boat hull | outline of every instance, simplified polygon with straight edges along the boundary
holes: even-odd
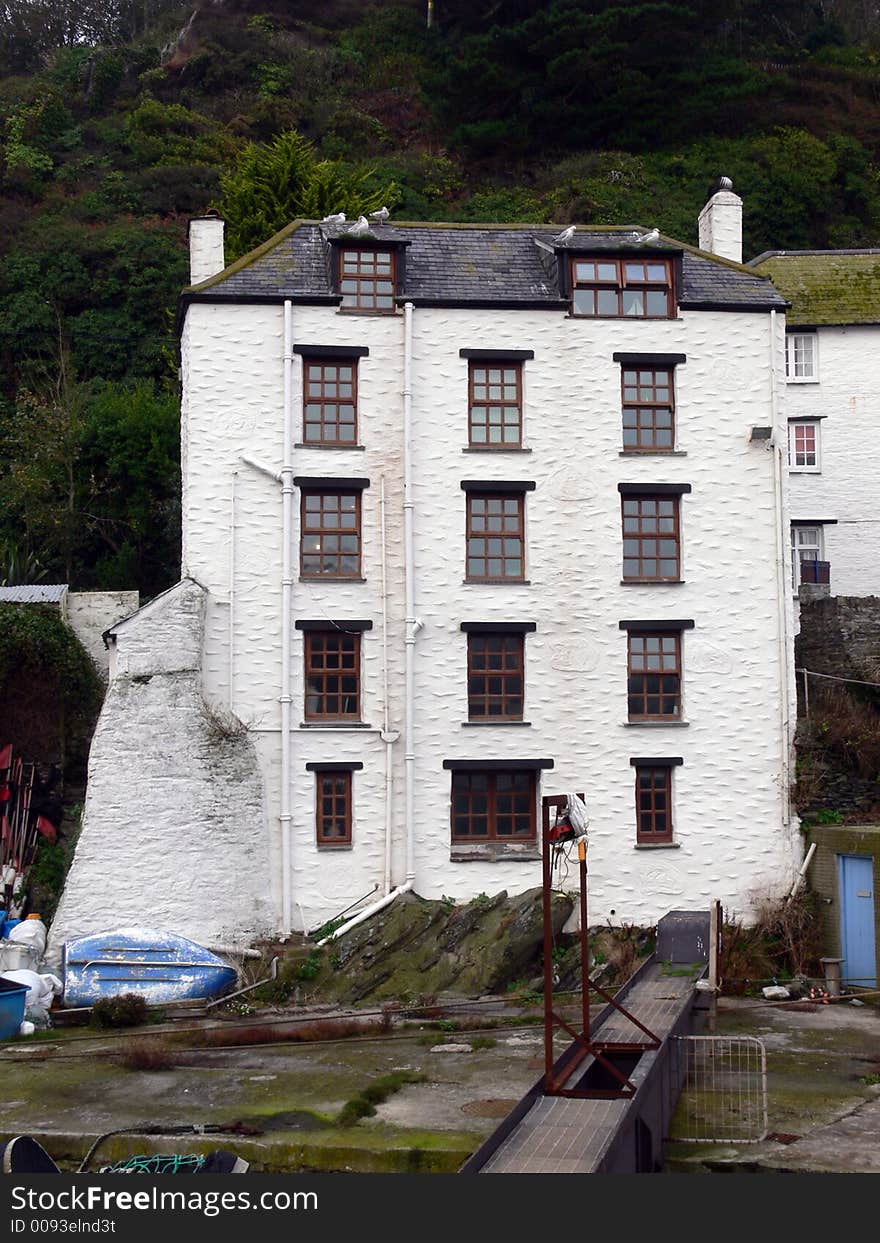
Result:
[[[159,1004],[217,997],[234,987],[237,972],[214,953],[193,942],[173,934],[138,928],[123,928],[106,933],[81,937],[66,943],[63,950],[64,993],[63,1005],[67,1007],[92,1006],[97,1000],[133,993],[143,996],[148,1003]]]

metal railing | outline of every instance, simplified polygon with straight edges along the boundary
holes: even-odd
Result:
[[[768,1130],[766,1053],[762,1040],[752,1036],[688,1036],[674,1038],[674,1056],[682,1060],[679,1067],[683,1085],[676,1113],[672,1122],[670,1138],[675,1141],[697,1143],[758,1143],[766,1137]]]

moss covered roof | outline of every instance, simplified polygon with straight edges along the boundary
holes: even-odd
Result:
[[[880,249],[859,250],[770,252],[759,256],[749,265],[762,275],[771,277],[777,288],[792,304],[787,316],[788,326],[811,326],[880,323]]]

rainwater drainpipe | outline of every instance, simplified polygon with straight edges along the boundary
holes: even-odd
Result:
[[[779,443],[776,353],[777,322],[775,309],[771,309],[769,330],[770,397],[773,434],[772,442],[774,499],[776,512],[777,576],[777,615],[780,674],[780,721],[782,761],[782,798],[783,824],[790,832],[791,822],[790,795],[790,723],[787,606],[788,577],[786,573],[783,491],[782,486],[782,453]]]
[[[415,617],[414,528],[414,504],[412,486],[412,391],[413,303],[407,302],[404,307],[404,379],[403,392],[404,434],[404,544],[405,566],[405,756],[406,874],[403,883],[385,894],[383,898],[369,905],[329,936],[318,942],[319,947],[342,935],[391,903],[400,895],[412,890],[415,878],[414,863],[414,674],[415,638],[423,624]],[[390,747],[387,739],[386,763],[390,765]],[[390,861],[388,859],[386,876],[390,879]],[[390,768],[386,768],[386,781],[390,781]],[[386,843],[386,852],[390,843],[390,831]]]
[[[387,550],[385,475],[380,477],[380,534],[381,556],[382,626],[383,720],[381,738],[385,745],[385,802],[383,895],[388,895],[391,890],[392,842],[393,744],[399,739],[399,732],[390,730],[388,644]]]
[[[292,603],[292,576],[291,553],[294,486],[292,458],[293,434],[292,382],[293,340],[292,304],[289,299],[283,303],[283,440],[281,478],[282,500],[282,550],[281,685],[280,691],[281,721],[281,805],[280,813],[282,884],[282,937],[291,933],[292,881],[291,806],[290,784],[291,762],[291,663],[290,658]]]

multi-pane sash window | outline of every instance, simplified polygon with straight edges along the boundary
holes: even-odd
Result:
[[[668,318],[674,315],[671,262],[665,259],[591,258],[578,258],[571,260],[572,310],[576,316],[614,317]]]
[[[662,582],[680,580],[680,566],[679,495],[623,495],[622,502],[623,541],[623,580],[630,581]]]
[[[338,445],[354,445],[357,438],[357,359],[334,359],[306,358],[304,364],[303,441],[308,444]]]
[[[669,368],[631,367],[622,368],[622,400],[623,449],[629,452],[667,450],[674,449],[674,407],[673,370]]]
[[[671,789],[671,768],[667,766],[651,766],[648,762],[636,766],[635,794],[636,800],[637,843],[648,844],[672,841]]]
[[[818,381],[817,354],[817,338],[815,333],[787,333],[786,338],[786,378],[790,382]]]
[[[318,845],[332,846],[352,844],[352,771],[318,771],[316,775],[316,836]]]
[[[498,719],[503,720],[522,720],[524,685],[524,637],[522,633],[489,633],[485,634],[471,633],[468,637],[468,714],[470,720]]]
[[[819,471],[819,421],[796,421],[789,423],[789,465],[792,470]]]
[[[678,719],[680,715],[681,693],[681,637],[679,633],[632,633],[628,634],[628,712],[630,720]]]
[[[301,574],[305,577],[353,578],[359,576],[361,563],[361,494],[359,490],[349,491],[308,490],[303,487],[301,510]]]
[[[484,362],[472,361],[469,366],[469,443],[472,447],[483,448],[520,447],[522,442],[522,369],[520,363]]]
[[[483,493],[469,490],[466,495],[466,578],[470,581],[498,582],[509,581],[523,581],[524,575],[524,497],[522,492],[510,493]]]
[[[393,251],[341,247],[339,253],[339,288],[342,295],[342,307],[362,310],[392,312],[395,308],[395,257]]]
[[[453,771],[452,778],[451,833],[453,842],[458,841],[466,842],[492,840],[509,841],[534,839],[536,835],[536,804],[534,771]]]
[[[793,591],[797,591],[801,583],[813,584],[830,583],[829,564],[823,560],[823,529],[820,525],[810,526],[797,524],[791,526]]]
[[[360,634],[343,632],[339,630],[309,631],[305,633],[305,719],[360,719]]]

